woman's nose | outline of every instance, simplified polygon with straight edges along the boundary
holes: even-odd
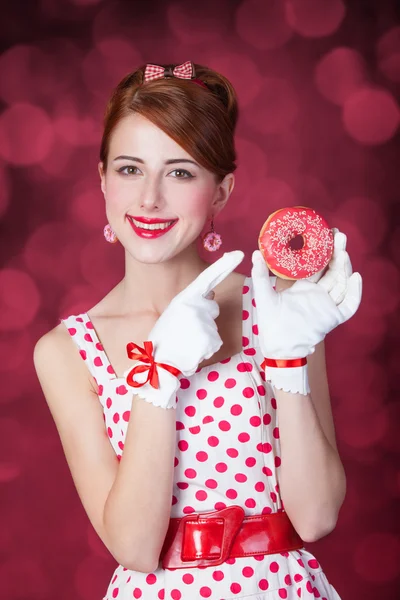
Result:
[[[146,182],[143,188],[141,198],[141,207],[146,209],[159,208],[162,204],[162,192],[160,187],[160,183],[156,180]]]

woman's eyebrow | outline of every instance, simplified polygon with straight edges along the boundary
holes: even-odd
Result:
[[[165,164],[186,163],[191,163],[197,166],[200,166],[196,162],[189,159],[179,158],[175,158],[177,159],[169,159],[165,161]],[[121,155],[115,158],[114,157],[114,162],[118,160],[129,160],[144,164],[146,164],[144,160],[140,158],[126,155]]]

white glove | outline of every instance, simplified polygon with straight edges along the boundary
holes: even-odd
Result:
[[[209,358],[223,345],[215,321],[219,314],[219,307],[216,301],[207,298],[211,291],[232,272],[243,259],[244,255],[242,251],[233,251],[224,254],[221,258],[207,268],[188,286],[174,297],[155,324],[148,337],[153,346],[153,355],[155,363],[162,363],[177,369],[184,375],[191,376],[203,360]],[[135,393],[147,401],[164,408],[175,408],[176,404],[175,394],[180,385],[179,379],[162,366],[155,366],[158,377],[158,387],[153,387],[148,379],[149,371],[144,360],[140,360],[135,363],[134,369],[139,365],[143,372],[135,372],[133,379],[136,383],[145,384],[135,388]],[[125,378],[133,370],[124,372]]]
[[[330,331],[353,316],[357,310],[361,300],[362,290],[362,280],[359,273],[353,273],[349,256],[345,249],[347,236],[335,229],[334,240],[334,252],[325,275],[316,283],[306,280],[299,280],[291,287],[279,293],[273,290],[267,267],[259,250],[254,251],[252,258],[253,262],[252,276],[257,313],[260,347],[266,359],[303,359],[314,352],[316,344],[322,341]],[[309,394],[310,390],[308,381],[306,360],[304,366],[278,366],[264,365],[266,378],[276,388],[294,393]]]

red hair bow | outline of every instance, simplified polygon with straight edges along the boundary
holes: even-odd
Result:
[[[145,385],[149,380],[151,386],[157,389],[159,388],[159,378],[157,370],[157,367],[161,367],[168,371],[176,377],[181,374],[181,371],[171,365],[155,362],[153,355],[153,343],[150,341],[144,341],[144,348],[132,342],[127,344],[127,353],[129,358],[133,360],[138,360],[146,364],[134,366],[128,374],[126,380],[129,385],[136,388]],[[141,383],[136,382],[133,378],[135,374],[144,372],[148,370],[148,376],[145,382]]]

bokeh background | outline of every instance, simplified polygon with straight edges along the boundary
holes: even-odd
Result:
[[[260,227],[272,210],[297,203],[313,207],[348,235],[348,247],[354,269],[361,272],[364,282],[363,302],[355,317],[327,337],[328,370],[338,443],[348,477],[348,492],[334,533],[310,546],[343,600],[386,600],[399,598],[400,548],[398,509],[400,493],[399,376],[399,262],[400,258],[399,191],[400,6],[393,0],[246,0],[156,1],[53,0],[29,1],[14,0],[2,5],[0,25],[0,375],[0,599],[5,600],[94,600],[102,598],[116,564],[92,529],[75,491],[56,430],[32,368],[33,343],[63,316],[91,308],[123,275],[123,249],[106,243],[101,232],[106,221],[97,172],[103,110],[112,89],[124,75],[146,62],[194,62],[209,65],[230,78],[239,93],[240,112],[237,136],[238,165],[236,190],[215,224],[224,241],[222,250],[242,249],[247,255],[239,270],[248,274]]]

